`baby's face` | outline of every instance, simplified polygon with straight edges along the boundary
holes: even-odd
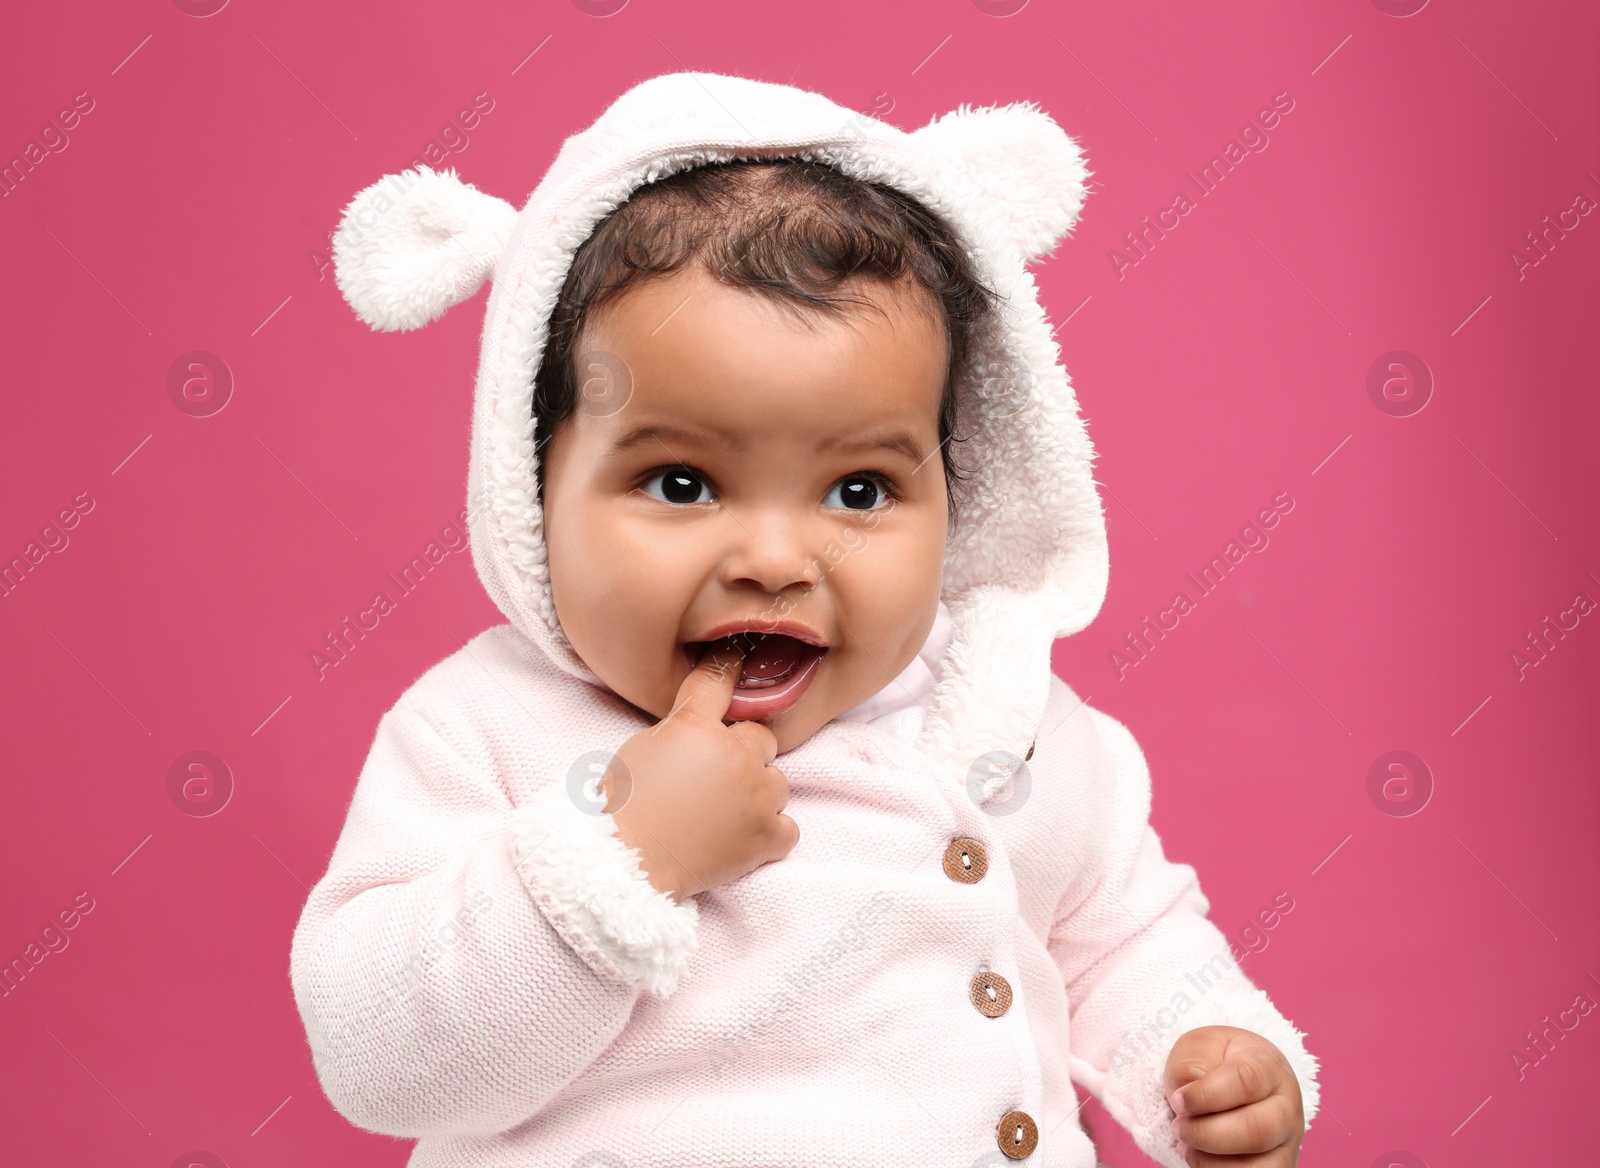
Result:
[[[665,717],[705,645],[740,630],[773,631],[737,641],[749,653],[726,720],[759,720],[773,730],[782,754],[836,716],[887,686],[921,650],[937,612],[947,528],[947,500],[937,421],[947,362],[945,337],[908,290],[858,280],[849,291],[883,309],[803,323],[759,296],[720,284],[698,266],[633,287],[587,323],[578,351],[614,354],[632,377],[626,404],[584,402],[545,446],[545,528],[554,603],[564,631],[578,655],[613,692],[657,718]]]

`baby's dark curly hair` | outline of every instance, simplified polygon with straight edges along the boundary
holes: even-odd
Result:
[[[535,379],[533,406],[540,446],[572,416],[579,402],[575,347],[589,316],[633,285],[678,271],[695,260],[724,284],[752,291],[799,313],[839,317],[871,303],[848,293],[852,280],[910,281],[925,293],[918,298],[947,337],[949,360],[939,416],[939,438],[952,522],[958,513],[957,488],[964,478],[952,448],[965,439],[956,433],[956,389],[980,327],[991,320],[1000,297],[982,282],[951,226],[921,203],[884,183],[859,181],[822,162],[788,157],[709,163],[643,185],[599,223],[577,251],[551,318],[549,337]],[[542,458],[535,461],[540,502],[544,487]]]

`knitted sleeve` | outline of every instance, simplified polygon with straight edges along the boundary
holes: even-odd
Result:
[[[642,991],[670,995],[697,943],[698,906],[656,891],[609,815],[591,815],[573,804],[559,775],[525,804],[513,807],[500,780],[468,765],[421,714],[401,704],[382,717],[328,870],[311,892],[294,934],[289,972],[320,1082],[333,1105],[355,1125],[395,1136],[488,1135],[528,1120],[600,1055],[625,1025]]]
[[[1164,1073],[1167,1056],[1181,1033],[1206,1025],[1228,1025],[1256,1032],[1282,1050],[1298,1078],[1307,1125],[1318,1108],[1317,1061],[1304,1047],[1302,1035],[1238,969],[1223,933],[1205,917],[1210,906],[1190,865],[1169,862],[1149,821],[1150,779],[1143,753],[1128,730],[1113,718],[1091,710],[1111,764],[1112,797],[1103,804],[1109,819],[1090,834],[1098,849],[1059,905],[1049,944],[1064,981],[1070,1003],[1071,1077],[1099,1100],[1149,1157],[1170,1168],[1186,1168],[1170,1129],[1173,1114],[1166,1100]]]

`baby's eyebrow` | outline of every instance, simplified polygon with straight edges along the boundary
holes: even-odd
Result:
[[[609,454],[614,457],[640,446],[656,441],[671,452],[670,442],[704,442],[711,440],[732,450],[742,450],[745,444],[740,435],[713,427],[689,427],[667,424],[643,424],[631,428],[610,445]],[[927,459],[916,439],[906,430],[892,430],[879,433],[871,433],[848,439],[835,438],[819,444],[819,450],[864,450],[883,449],[900,454],[919,466]]]
[[[835,440],[823,445],[823,449],[867,450],[884,449],[901,454],[919,466],[926,460],[919,443],[907,432],[900,429],[879,434],[872,434],[846,441]]]
[[[668,440],[684,442],[705,442],[710,439],[736,450],[744,447],[743,439],[734,433],[711,427],[700,427],[688,428],[666,424],[647,424],[637,426],[629,430],[610,445],[609,454],[614,456],[655,441],[666,447]]]

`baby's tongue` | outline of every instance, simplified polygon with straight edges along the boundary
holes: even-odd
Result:
[[[752,682],[775,681],[785,677],[794,670],[809,647],[789,636],[772,634],[756,640],[754,647],[744,658],[738,685],[747,687]]]

